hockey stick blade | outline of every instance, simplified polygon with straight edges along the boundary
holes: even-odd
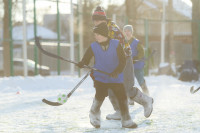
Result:
[[[69,99],[70,97],[74,92],[81,84],[86,78],[90,75],[91,71],[89,71],[77,85],[70,91],[71,92],[67,94],[67,98],[65,99],[67,102],[68,97]],[[58,102],[54,102],[44,99],[42,99],[42,103],[43,102],[49,105],[54,106],[59,106],[64,104],[65,103],[62,104]]]
[[[45,99],[42,99],[42,103],[43,102],[49,105],[54,106],[58,106],[63,105],[57,102],[53,102]]]
[[[190,93],[194,94],[193,93],[194,87],[193,85],[190,89]]]
[[[190,89],[190,92],[193,94],[197,92],[199,89],[200,91],[200,87],[195,90],[194,91],[194,87],[193,85]]]

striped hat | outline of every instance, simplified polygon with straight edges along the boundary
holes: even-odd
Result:
[[[107,18],[106,19],[106,14],[104,10],[103,10],[101,6],[97,6],[92,15],[92,19],[93,21],[98,20],[106,20]]]

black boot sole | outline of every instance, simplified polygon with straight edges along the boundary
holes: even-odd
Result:
[[[106,117],[107,120],[122,120],[120,119],[110,119]]]
[[[137,124],[135,124],[130,127],[121,126],[124,128],[137,128]]]
[[[96,128],[100,128],[100,125],[93,125],[90,120],[91,125]]]

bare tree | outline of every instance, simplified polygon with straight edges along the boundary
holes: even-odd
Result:
[[[10,76],[10,66],[11,68],[10,63],[11,65],[10,61],[11,63],[10,56],[10,49],[9,40],[10,36],[9,31],[9,0],[3,0],[4,5],[4,9],[3,24],[3,55],[4,63],[3,61],[4,66],[3,64],[4,72],[4,76]]]
[[[174,40],[173,42],[174,38],[174,31],[173,22],[171,22],[173,21],[169,22],[169,52],[170,50],[169,57],[169,62],[172,63],[175,61],[175,51]],[[173,20],[173,0],[169,0],[168,3],[169,7],[168,8],[168,14],[169,12],[168,16],[170,20]]]
[[[198,37],[200,33],[198,32],[199,28],[198,26],[200,22],[200,1],[198,0],[191,0],[193,5],[192,8],[192,20],[193,18],[192,27],[192,39],[193,43],[192,45],[193,55],[193,59],[197,59],[198,55],[198,48],[199,50],[198,46],[199,42]]]
[[[134,28],[136,26],[137,14],[137,10],[139,6],[140,8],[140,6],[143,2],[145,0],[127,0],[125,1],[126,9],[126,14],[128,18],[128,23],[133,25]]]
[[[96,6],[100,4],[100,2],[99,1],[91,0],[84,0],[83,10],[82,14],[83,12],[83,41],[85,49],[87,47],[88,47],[91,42],[94,41],[94,38],[90,36],[94,35],[92,33],[93,22],[92,24],[92,14],[93,10],[97,7]]]
[[[10,28],[9,23],[11,23],[9,19],[10,16],[9,15],[9,2],[11,2],[12,6],[13,7],[11,11],[13,12],[11,13],[10,13],[12,16],[11,17],[16,14],[17,14],[17,11],[18,7],[17,9],[18,0],[13,0],[15,1],[11,0],[12,1],[8,0],[3,0],[4,9],[2,10],[4,10],[3,21],[3,44],[2,42],[3,46],[3,60],[4,76],[9,76],[11,75],[10,71],[11,69],[11,65],[10,46],[11,37],[9,36],[11,36],[9,31],[11,27]],[[15,22],[15,21],[16,20],[12,21]]]

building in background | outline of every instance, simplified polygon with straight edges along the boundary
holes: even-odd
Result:
[[[183,61],[188,59],[192,59],[192,36],[191,27],[192,21],[191,23],[192,17],[192,6],[187,4],[182,0],[173,0],[173,4],[172,2],[173,8],[172,13],[170,14],[169,10],[168,0],[165,0],[166,7],[166,11],[165,36],[165,57],[167,62],[169,61],[168,59],[169,53],[169,33],[170,35],[169,28],[170,24],[173,24],[173,45],[175,46],[174,50],[175,54],[176,52],[175,61],[177,65],[182,63]],[[157,51],[157,55],[159,55],[155,58],[155,62],[156,66],[158,66],[160,62],[161,52],[160,54],[161,40],[161,23],[163,11],[163,0],[144,0],[146,1],[142,1],[140,5],[138,6],[137,11],[136,27],[134,27],[134,35],[141,40],[144,45],[145,43],[145,35],[148,34],[148,39],[149,47],[152,49],[156,49]],[[124,19],[129,19],[124,16],[126,12],[126,8],[125,4],[115,8],[110,14],[110,18],[111,16],[113,11],[116,15],[116,22],[120,27],[121,28],[128,22]],[[145,19],[148,22],[147,29],[145,29]]]

